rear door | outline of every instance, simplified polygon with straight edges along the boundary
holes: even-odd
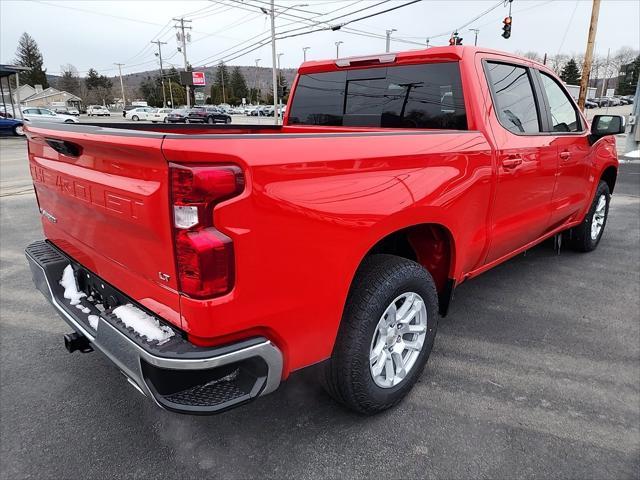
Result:
[[[169,203],[168,166],[161,152],[162,134],[122,132],[91,126],[75,126],[72,130],[64,126],[37,124],[29,127],[29,163],[40,209],[45,236],[75,260],[140,303],[180,327],[180,319]]]
[[[497,160],[497,182],[491,221],[492,227],[491,242],[486,260],[487,264],[502,258],[542,236],[548,230],[552,197],[557,169],[557,158],[556,147],[552,144],[553,138],[546,133],[546,118],[536,93],[534,74],[528,64],[506,62],[501,56],[494,61],[490,56],[481,63],[488,83],[494,112],[486,118],[494,134]]]
[[[544,111],[548,120],[548,133],[558,156],[558,169],[555,188],[552,199],[550,226],[554,228],[575,220],[583,211],[590,201],[591,185],[589,179],[591,149],[588,139],[589,131],[572,98],[561,84],[556,79],[544,72],[536,70],[545,107]]]

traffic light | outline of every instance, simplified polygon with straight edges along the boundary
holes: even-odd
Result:
[[[451,46],[458,45],[462,45],[463,38],[458,36],[458,32],[456,30],[452,35],[449,40],[449,45]]]
[[[502,37],[506,39],[510,38],[511,34],[512,22],[512,18],[513,17],[509,16],[503,20],[503,30]]]

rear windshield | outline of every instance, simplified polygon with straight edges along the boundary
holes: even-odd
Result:
[[[289,124],[336,126],[352,126],[398,128],[451,129],[466,130],[467,124],[458,62],[448,62],[417,65],[384,67],[302,75],[299,79],[293,100],[289,117]]]

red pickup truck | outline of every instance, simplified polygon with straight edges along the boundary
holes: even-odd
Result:
[[[283,126],[129,125],[33,125],[27,126],[29,161],[46,239],[32,244],[25,249],[36,285],[75,332],[64,337],[68,350],[101,350],[137,389],[164,408],[183,413],[215,413],[274,391],[293,371],[319,363],[322,381],[333,398],[359,412],[372,413],[391,407],[404,397],[419,377],[431,352],[440,316],[445,315],[455,286],[552,236],[585,253],[596,248],[602,237],[618,167],[614,136],[625,128],[622,116],[595,116],[590,126],[559,79],[545,66],[514,55],[470,47],[455,46],[392,54],[304,63],[298,70]]]

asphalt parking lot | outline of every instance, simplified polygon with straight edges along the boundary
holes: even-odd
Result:
[[[240,408],[214,417],[189,417],[162,411],[135,391],[101,354],[67,354],[61,336],[70,330],[34,288],[22,250],[29,242],[42,237],[35,199],[31,189],[24,139],[0,138],[0,478],[248,478],[510,478],[638,478],[640,470],[640,163],[622,164],[606,232],[598,250],[588,255],[564,251],[558,257],[549,241],[459,287],[448,317],[441,322],[433,353],[421,379],[407,399],[395,409],[373,417],[357,416],[336,405],[316,383],[312,369],[298,372],[272,394]]]

